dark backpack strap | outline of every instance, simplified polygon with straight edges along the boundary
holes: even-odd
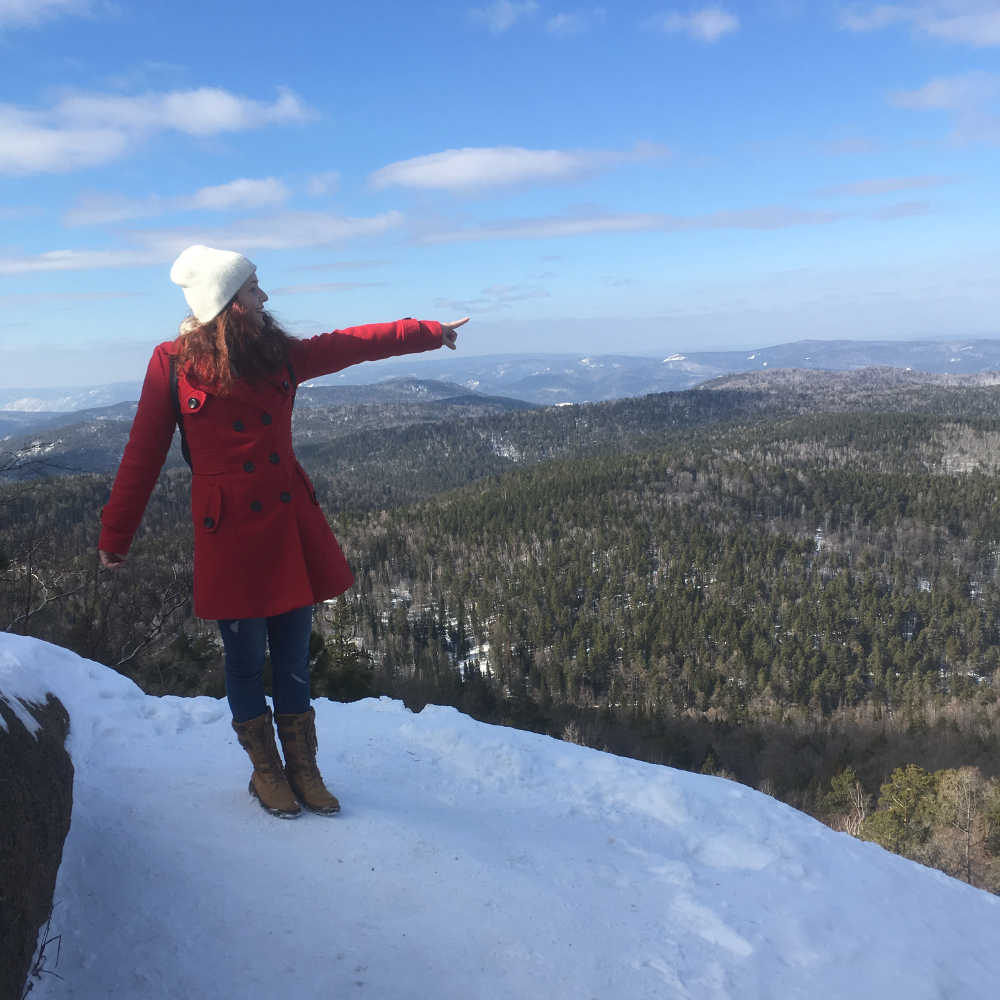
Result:
[[[175,356],[170,357],[170,392],[176,423],[180,431],[180,435],[182,455],[189,468],[193,468],[189,449],[186,438],[182,412],[180,405],[177,365]]]
[[[286,361],[286,366],[294,392],[297,390],[297,381],[294,369],[292,365],[289,361]]]

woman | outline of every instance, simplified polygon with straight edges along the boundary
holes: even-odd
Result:
[[[268,297],[258,286],[255,265],[240,254],[193,245],[179,256],[169,275],[182,288],[193,315],[183,322],[178,339],[157,346],[149,365],[129,439],[108,503],[102,512],[99,557],[106,568],[121,569],[168,451],[176,423],[192,470],[192,514],[195,528],[194,609],[196,616],[218,621],[225,651],[226,688],[236,732],[254,767],[248,790],[271,815],[296,818],[301,806],[320,815],[336,815],[340,803],[326,788],[316,764],[315,712],[310,706],[308,666],[313,605],[344,593],[355,581],[319,505],[313,488],[292,451],[291,420],[296,384],[364,361],[455,346],[461,321],[441,324],[407,319],[394,323],[359,327],[298,340],[289,336],[263,308]],[[271,656],[274,715],[285,760],[282,766],[261,681],[266,648]]]

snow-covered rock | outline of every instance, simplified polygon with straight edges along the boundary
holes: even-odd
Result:
[[[36,691],[37,697],[27,697],[33,686],[30,676],[15,686],[21,696],[4,694],[5,675],[0,667],[0,999],[21,1000],[41,927],[45,926],[51,910],[64,841],[70,827],[72,808],[73,766],[63,743],[69,729],[69,717],[64,707],[50,693]]]
[[[43,978],[33,996],[250,1000],[274,996],[325,998],[366,995],[395,1000],[729,998],[733,1000],[989,998],[1000,993],[1000,899],[827,828],[777,801],[728,781],[636,762],[524,732],[479,724],[451,709],[429,707],[416,716],[392,700],[316,704],[321,767],[345,808],[334,820],[307,815],[294,822],[273,820],[247,795],[248,763],[233,735],[224,701],[150,697],[111,670],[39,641],[0,634],[0,688],[54,691],[71,713],[70,749],[76,769],[73,818],[57,886],[53,933],[63,934],[59,976]]]

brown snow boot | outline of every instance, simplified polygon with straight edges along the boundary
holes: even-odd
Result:
[[[261,807],[274,816],[285,819],[294,819],[300,815],[301,809],[285,778],[282,762],[275,743],[271,708],[267,707],[265,714],[243,723],[232,723],[240,744],[247,753],[254,767],[249,786],[249,793],[259,800]]]
[[[315,723],[315,710],[311,707],[307,712],[299,714],[277,714],[275,719],[285,759],[285,774],[287,782],[301,803],[307,810],[322,815],[332,816],[340,811],[340,803],[326,788],[316,762],[316,754],[318,746]]]

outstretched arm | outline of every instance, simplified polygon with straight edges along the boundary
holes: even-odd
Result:
[[[437,349],[446,345],[455,350],[456,329],[467,321],[467,319],[442,324],[435,321],[401,320],[393,323],[362,326],[320,335],[297,342],[292,349],[290,358],[298,382],[336,372],[363,361],[376,360]]]

